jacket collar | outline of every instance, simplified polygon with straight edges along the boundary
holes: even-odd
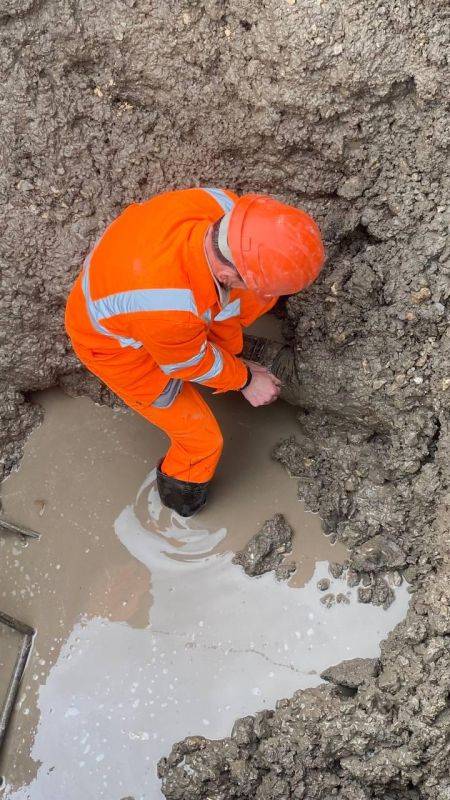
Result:
[[[186,266],[186,270],[196,302],[199,314],[202,315],[206,310],[219,303],[222,307],[228,303],[230,292],[217,282],[211,270],[205,253],[204,242],[207,231],[212,222],[208,221],[202,221],[195,225],[189,237],[187,251],[188,260]]]

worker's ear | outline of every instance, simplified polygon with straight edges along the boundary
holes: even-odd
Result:
[[[216,276],[220,282],[225,286],[230,287],[234,284],[239,277],[238,273],[232,265],[228,265],[223,263],[224,262],[218,259],[215,264],[215,270]]]

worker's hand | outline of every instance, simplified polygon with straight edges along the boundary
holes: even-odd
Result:
[[[252,374],[252,378],[249,384],[242,392],[244,396],[252,406],[256,407],[273,403],[279,396],[281,389],[281,382],[268,370],[260,365],[254,365],[250,362],[246,362]]]

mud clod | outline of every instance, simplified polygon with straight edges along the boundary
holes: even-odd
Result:
[[[391,605],[395,598],[395,592],[384,577],[380,576],[376,576],[372,589],[372,603],[381,606],[386,609]]]
[[[321,597],[320,600],[321,603],[328,608],[332,607],[335,603],[336,601],[336,597],[334,593],[327,593],[327,594]]]
[[[372,602],[373,596],[373,591],[372,586],[359,586],[357,593],[358,601],[362,603],[368,603]]]
[[[271,519],[266,521],[261,529],[248,543],[242,551],[237,552],[232,563],[242,566],[245,572],[251,576],[261,575],[273,570],[278,580],[288,579],[296,568],[294,562],[282,563],[286,554],[292,550],[293,531],[282,514],[277,514]]]
[[[378,535],[371,538],[353,552],[352,557],[352,564],[357,571],[364,572],[377,572],[385,569],[387,564],[391,567],[402,567],[405,563],[405,555],[401,548],[393,541],[382,535]]]
[[[347,575],[346,577],[347,581],[347,585],[351,588],[358,586],[358,585],[361,581],[361,576],[355,571],[350,569],[347,571]]]
[[[336,665],[328,667],[320,676],[323,680],[350,688],[357,688],[369,678],[376,677],[379,672],[379,663],[378,659],[368,659],[357,658],[345,661]]]
[[[336,562],[331,562],[329,565],[329,571],[332,576],[332,577],[336,579],[341,577],[344,571],[344,565],[340,563]]]

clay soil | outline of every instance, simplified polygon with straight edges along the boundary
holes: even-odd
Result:
[[[107,223],[127,204],[161,190],[192,185],[226,185],[241,191],[270,192],[315,214],[323,230],[328,252],[327,266],[316,285],[282,305],[284,343],[259,347],[259,355],[285,378],[285,399],[298,409],[291,432],[273,454],[298,481],[300,498],[322,517],[326,532],[348,547],[356,581],[361,580],[368,602],[374,598],[381,570],[406,575],[414,595],[409,614],[383,644],[380,671],[351,691],[325,685],[282,699],[275,710],[236,723],[231,737],[217,742],[194,736],[176,746],[159,767],[167,800],[228,800],[232,798],[340,800],[449,800],[450,654],[448,491],[448,241],[448,6],[446,2],[302,0],[202,0],[176,3],[115,0],[106,6],[98,0],[5,0],[0,11],[2,168],[2,282],[0,294],[0,437],[4,475],[19,463],[24,440],[42,413],[28,400],[29,392],[57,385],[111,404],[109,393],[80,369],[65,337],[62,320],[65,298],[86,252]]]

